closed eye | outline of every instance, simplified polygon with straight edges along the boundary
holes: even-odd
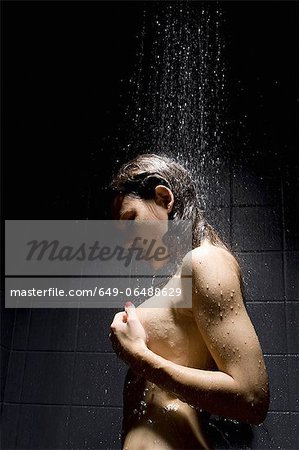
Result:
[[[134,220],[136,217],[136,212],[134,211],[128,211],[126,212],[122,214],[121,213],[120,220]]]

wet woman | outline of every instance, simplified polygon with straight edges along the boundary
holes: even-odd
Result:
[[[144,154],[123,165],[112,182],[113,195],[113,217],[118,220],[151,221],[192,220],[192,245],[191,258],[184,257],[177,271],[165,287],[181,287],[181,298],[163,300],[163,307],[155,307],[150,298],[137,306],[127,303],[124,310],[116,314],[111,325],[110,337],[115,352],[130,366],[124,392],[123,448],[127,450],[156,449],[207,449],[212,447],[205,429],[207,414],[213,414],[252,424],[259,424],[265,419],[269,404],[268,378],[261,348],[243,301],[240,270],[237,261],[204,218],[200,209],[195,187],[188,171],[171,159],[153,154]],[[192,299],[189,307],[180,307],[184,296],[191,295],[184,288],[181,275],[185,273],[192,274]]]

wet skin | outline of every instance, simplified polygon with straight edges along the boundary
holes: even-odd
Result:
[[[205,435],[203,418],[199,412],[200,408],[211,413],[253,423],[259,423],[264,419],[268,406],[268,380],[260,345],[243,303],[238,266],[232,254],[205,241],[191,252],[191,258],[185,259],[175,277],[169,282],[171,286],[183,288],[180,297],[158,299],[158,308],[155,296],[136,308],[132,306],[126,307],[124,312],[116,315],[111,326],[112,341],[119,356],[130,365],[131,369],[125,390],[124,407],[124,419],[125,429],[124,450],[154,449],[189,449],[212,448]],[[165,220],[173,203],[169,190],[163,186],[156,200],[150,203],[137,199],[123,198],[119,204],[119,218],[137,220]],[[182,284],[181,273],[192,273],[192,305],[187,308],[180,307],[186,293]]]
[[[176,395],[162,389],[155,384],[131,372],[125,388],[124,405],[124,416],[126,436],[123,449],[154,449],[193,448],[211,448],[205,436],[201,420],[201,414],[191,406],[178,399]],[[192,313],[192,308],[176,308],[174,304],[182,302],[183,292],[180,296],[176,296],[170,303],[169,299],[152,297],[136,308],[137,315],[146,332],[147,338],[147,347],[155,353],[180,365],[212,370],[217,368],[202,338]],[[179,287],[183,290],[179,271],[175,276],[165,287]],[[161,305],[160,307],[150,307],[151,303]]]

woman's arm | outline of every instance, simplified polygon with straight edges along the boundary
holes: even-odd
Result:
[[[134,307],[126,307],[127,315],[117,316],[123,321],[122,334],[119,339],[122,349],[120,356],[131,366],[134,371],[165,390],[172,392],[183,401],[212,413],[242,421],[257,424],[263,422],[268,409],[269,398],[267,374],[259,342],[245,308],[241,292],[237,266],[233,257],[224,250],[210,246],[204,246],[192,251],[193,303],[193,314],[203,338],[218,367],[219,371],[210,371],[178,365],[154,353],[146,347],[146,339],[139,337],[140,324]],[[111,325],[113,333],[119,333],[117,320]],[[124,326],[130,326],[129,331]]]

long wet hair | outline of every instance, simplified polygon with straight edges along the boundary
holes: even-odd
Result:
[[[227,249],[227,247],[210,224],[206,220],[201,209],[194,182],[189,172],[180,164],[168,157],[154,154],[142,154],[122,165],[114,177],[109,187],[112,195],[122,194],[146,200],[154,198],[156,186],[161,185],[167,186],[172,192],[174,196],[174,202],[173,207],[169,215],[169,219],[175,221],[188,220],[192,222],[192,248],[199,247],[204,240],[208,240],[213,245]]]

